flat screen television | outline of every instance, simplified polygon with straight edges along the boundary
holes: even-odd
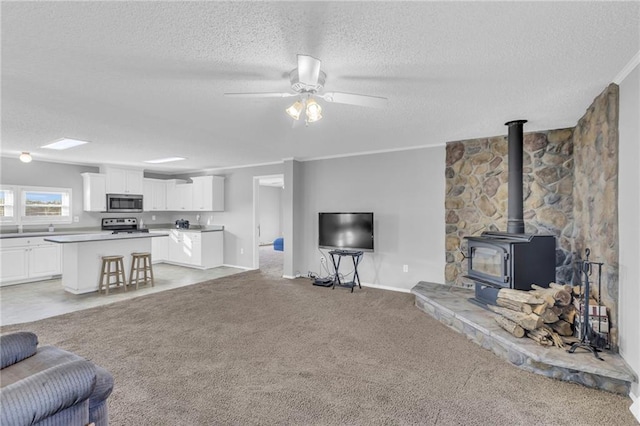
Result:
[[[374,216],[372,212],[345,213],[327,213],[319,212],[319,248],[347,250],[351,250],[374,251]]]

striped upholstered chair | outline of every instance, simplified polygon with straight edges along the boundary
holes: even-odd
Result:
[[[108,426],[108,415],[106,401],[113,388],[113,379],[110,373],[79,356],[52,346],[37,347],[37,336],[29,332],[19,332],[0,336],[0,425],[86,425],[93,423],[97,426]]]

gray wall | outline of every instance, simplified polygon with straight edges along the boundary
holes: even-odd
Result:
[[[420,280],[443,282],[444,236],[442,229],[444,222],[444,162],[445,150],[443,146],[435,148],[304,162],[286,160],[283,164],[222,170],[163,177],[168,178],[186,178],[199,175],[212,174],[225,177],[225,212],[200,213],[200,225],[225,225],[224,264],[253,268],[253,177],[277,174],[285,174],[285,188],[282,192],[282,234],[285,238],[285,276],[293,276],[297,273],[304,275],[309,271],[320,272],[319,254],[317,244],[317,213],[321,211],[371,211],[375,212],[376,252],[366,254],[360,270],[363,282],[407,291]],[[80,216],[80,222],[69,227],[98,227],[105,213],[86,213],[82,211],[82,172],[97,172],[97,168],[62,164],[37,162],[26,165],[15,159],[2,159],[1,184],[38,185],[72,187],[74,195],[74,214]],[[172,223],[182,217],[196,224],[196,213],[144,213],[136,216],[150,226]],[[404,264],[409,265],[409,273],[401,272]]]
[[[318,212],[374,212],[375,252],[366,254],[358,270],[363,283],[402,290],[408,290],[421,280],[443,283],[444,249],[444,184],[445,146],[431,148],[304,162],[302,166],[301,223],[294,228],[295,234],[302,239],[301,246],[293,251],[302,255],[294,262],[294,271],[306,276],[308,271],[322,274],[318,244]],[[408,272],[403,272],[403,265],[408,265]]]
[[[23,163],[14,158],[0,157],[0,185],[16,185],[72,188],[72,216],[77,216],[80,221],[70,224],[55,224],[55,230],[82,229],[95,230],[100,228],[102,217],[135,217],[142,221],[148,226],[172,223],[172,217],[171,213],[117,214],[110,214],[98,212],[83,212],[83,185],[81,173],[87,172],[98,173],[98,167],[37,161],[29,163]],[[24,231],[44,230],[47,226],[37,225],[24,225]],[[15,232],[16,226],[6,225],[1,227],[2,232]],[[156,220],[151,220],[154,215]]]
[[[259,193],[259,210],[260,238],[260,244],[271,244],[277,238],[282,236],[281,216],[282,194],[282,187],[264,186],[260,186]]]
[[[93,167],[34,161],[30,163],[23,163],[17,159],[1,157],[0,184],[8,185],[38,186],[72,188],[72,216],[79,217],[79,222],[68,225],[56,224],[56,229],[66,229],[74,227],[93,227],[100,226],[101,214],[91,213],[84,213],[83,208],[83,189],[81,173],[86,172],[98,172],[97,168]],[[42,225],[24,225],[24,231],[43,228]],[[3,231],[15,229],[15,226],[2,226]]]
[[[619,352],[639,376],[640,374],[640,333],[638,329],[640,322],[640,287],[637,280],[640,275],[640,225],[637,214],[640,210],[640,174],[638,166],[640,162],[640,131],[638,119],[640,115],[640,66],[636,66],[634,70],[619,84],[619,100],[620,104],[619,121],[619,194],[618,199],[619,231]],[[640,396],[640,391],[637,382],[632,390],[636,396]]]
[[[282,164],[272,165],[220,170],[216,170],[211,172],[193,173],[173,176],[173,178],[182,179],[200,175],[213,175],[225,177],[225,212],[202,213],[200,221],[201,225],[224,225],[225,229],[224,239],[224,264],[248,268],[253,268],[253,177],[284,173]],[[180,216],[195,223],[195,213]]]

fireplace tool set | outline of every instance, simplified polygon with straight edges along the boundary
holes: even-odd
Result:
[[[598,354],[603,349],[608,347],[608,339],[601,336],[601,334],[594,331],[589,318],[591,310],[589,305],[590,297],[590,281],[589,277],[592,275],[594,267],[597,267],[598,305],[597,309],[600,309],[601,299],[601,285],[602,269],[603,263],[589,261],[590,250],[588,247],[585,251],[585,260],[578,260],[577,263],[582,274],[583,278],[582,289],[581,293],[582,299],[582,309],[580,313],[582,316],[580,327],[580,334],[581,340],[571,345],[567,352],[574,353],[577,348],[583,348],[591,352],[598,359],[604,361]],[[601,317],[598,311],[598,331],[601,331]]]

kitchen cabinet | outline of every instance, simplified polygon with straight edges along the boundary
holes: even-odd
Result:
[[[164,262],[168,260],[169,256],[169,236],[152,238],[152,254],[151,258],[153,263]],[[159,232],[149,231],[152,233],[166,233],[164,232]]]
[[[10,284],[14,284],[22,282],[36,281],[52,277],[61,274],[61,248],[56,244],[45,242],[43,237],[17,237],[15,238],[5,238],[0,241],[0,263],[2,266],[0,273],[0,286]]]
[[[26,280],[28,277],[28,253],[26,248],[19,247],[15,248],[4,248],[0,249],[0,263],[2,266],[0,273],[0,285],[3,285],[7,282],[18,282]]]
[[[192,211],[224,211],[224,177],[218,176],[201,176],[190,178],[193,182],[192,207]]]
[[[83,210],[91,212],[104,212],[107,210],[106,205],[106,175],[94,173],[82,173],[83,183]]]
[[[166,240],[167,245],[166,252],[161,241],[152,247],[152,258],[153,262],[162,261],[162,256],[166,253],[166,262],[203,269],[207,269],[223,265],[223,231],[206,232],[175,230],[170,230],[167,238],[153,238],[153,244],[158,240]]]
[[[110,166],[105,166],[100,168],[101,173],[106,174],[107,179],[106,188],[106,192],[112,194],[143,194],[143,170],[129,169]]]
[[[166,180],[166,195],[167,199],[166,202],[167,210],[172,211],[176,211],[181,210],[181,201],[179,198],[178,190],[177,189],[178,185],[184,184],[187,182],[183,180],[174,179]]]
[[[143,181],[143,211],[164,211],[168,210],[167,203],[167,180],[152,179],[146,178]]]
[[[184,184],[176,184],[177,210],[186,211],[193,211],[193,184],[184,183]]]
[[[193,232],[184,232],[175,230],[171,233],[169,240],[168,261],[195,266],[201,265],[201,238],[199,233]]]

